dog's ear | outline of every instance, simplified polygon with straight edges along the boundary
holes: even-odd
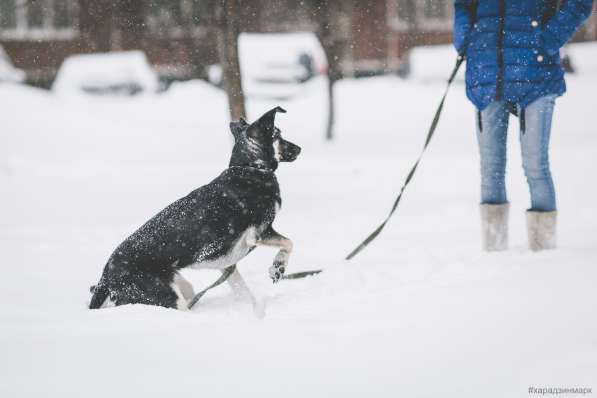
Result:
[[[230,122],[230,129],[236,141],[239,137],[240,137],[241,133],[250,125],[241,117],[238,121],[234,121]]]
[[[258,120],[257,120],[250,125],[247,130],[247,136],[256,139],[266,136],[273,136],[275,125],[274,127],[275,115],[277,112],[286,113],[286,110],[278,106],[263,114]]]

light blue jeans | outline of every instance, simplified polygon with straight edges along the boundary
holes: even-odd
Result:
[[[524,112],[518,107],[519,116],[525,116],[521,122],[520,140],[524,172],[529,186],[531,199],[531,210],[542,211],[556,211],[556,201],[554,185],[551,175],[548,156],[552,117],[556,96],[550,95],[539,98],[525,108]],[[508,103],[500,101],[495,101],[477,115],[477,136],[480,150],[481,168],[481,203],[486,204],[502,204],[508,202],[505,181],[507,142],[507,134],[509,118]]]

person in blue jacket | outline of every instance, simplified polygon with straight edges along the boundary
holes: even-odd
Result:
[[[508,242],[508,219],[509,207],[505,182],[507,131],[510,113],[518,115],[520,122],[520,139],[524,170],[530,190],[531,205],[527,213],[527,226],[530,249],[538,250],[555,248],[557,211],[555,191],[550,169],[548,155],[552,115],[556,98],[566,91],[564,72],[560,64],[559,50],[571,37],[592,11],[593,0],[455,0],[453,41],[458,53],[466,58],[466,94],[477,109],[477,133],[481,162],[481,214],[483,230],[483,248],[488,251],[507,249]]]

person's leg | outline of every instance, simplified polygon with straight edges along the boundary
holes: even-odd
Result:
[[[527,213],[527,222],[529,243],[532,250],[538,250],[555,248],[556,243],[555,239],[556,215],[556,195],[549,162],[549,147],[552,117],[555,104],[555,94],[539,98],[524,109],[525,129],[520,133],[520,137],[523,165],[529,187],[531,199],[531,206]]]
[[[477,116],[477,137],[479,146],[481,165],[481,212],[483,249],[487,251],[505,250],[508,245],[508,220],[509,206],[507,198],[505,179],[506,164],[508,119],[509,115],[505,102],[493,102]]]
[[[547,212],[556,210],[556,201],[554,185],[550,171],[549,156],[549,146],[552,118],[555,102],[555,96],[544,96],[531,103],[525,110],[525,131],[521,131],[520,137],[523,165],[531,196],[531,205],[530,210]]]
[[[508,121],[509,115],[505,102],[493,102],[477,116],[477,138],[479,146],[481,165],[481,204],[502,204],[507,203],[507,197],[505,181],[506,161],[506,152]]]

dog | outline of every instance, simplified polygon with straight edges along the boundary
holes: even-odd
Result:
[[[248,124],[244,119],[230,123],[230,129],[234,137],[234,144],[228,168],[214,180],[169,205],[148,221],[118,246],[109,258],[98,283],[91,288],[93,294],[88,308],[95,309],[105,306],[132,304],[145,304],[187,310],[187,305],[194,295],[192,285],[180,275],[179,270],[189,267],[200,269],[207,268],[225,270],[235,267],[228,281],[234,289],[247,289],[235,265],[259,245],[279,248],[268,274],[275,283],[284,275],[293,246],[292,241],[275,231],[272,224],[281,205],[280,191],[275,172],[280,162],[294,162],[301,151],[300,147],[282,138],[280,130],[274,125],[276,112],[286,113],[284,109],[277,107],[267,112],[252,124]]]

